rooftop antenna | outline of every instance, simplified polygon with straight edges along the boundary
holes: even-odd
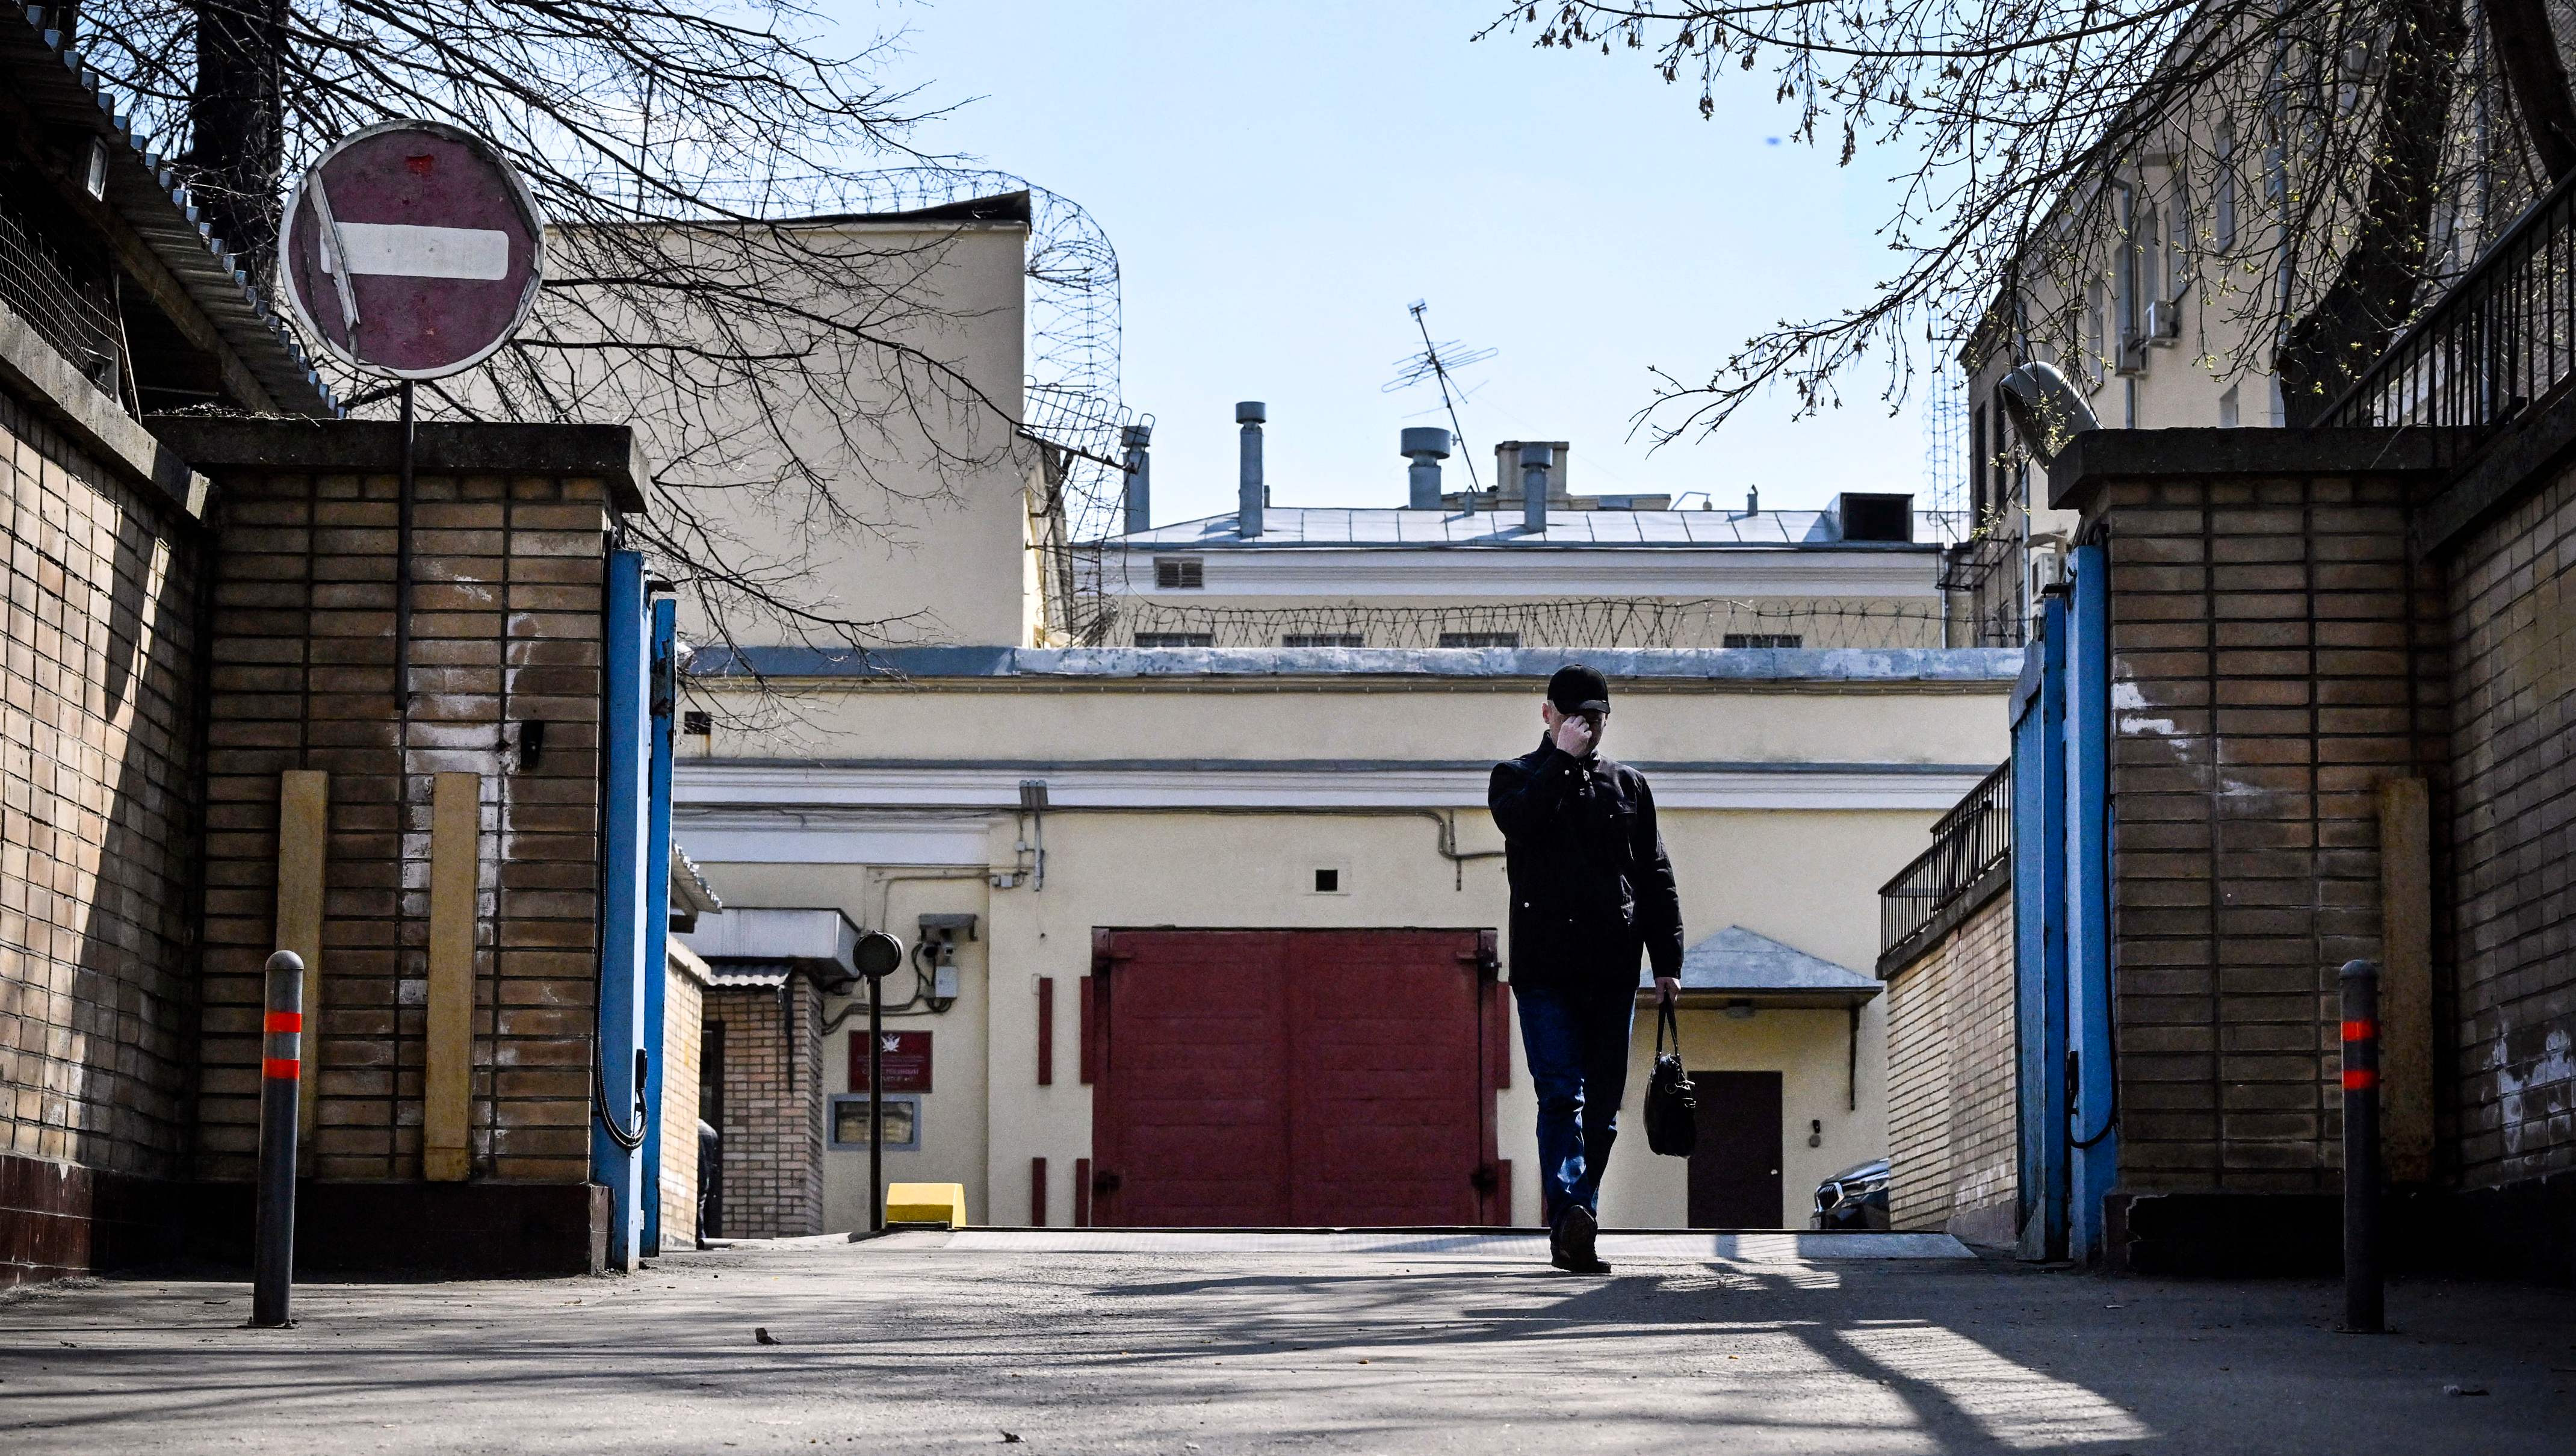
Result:
[[[1498,351],[1492,348],[1464,349],[1457,340],[1434,343],[1427,330],[1427,300],[1415,300],[1408,309],[1423,339],[1424,350],[1397,361],[1398,375],[1382,387],[1383,393],[1392,393],[1429,381],[1436,382],[1457,443],[1457,450],[1470,476],[1470,499],[1482,486],[1476,475],[1474,461],[1456,411],[1456,400],[1467,392],[1461,387],[1453,394],[1451,372],[1491,359]]]

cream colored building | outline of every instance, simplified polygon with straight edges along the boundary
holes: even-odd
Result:
[[[1879,882],[1917,853],[1925,828],[2005,753],[2002,710],[2016,655],[1946,650],[1938,529],[1901,496],[1847,497],[1830,511],[1669,510],[1670,501],[1567,495],[1568,446],[1555,444],[1535,517],[1512,488],[1476,501],[1385,464],[1381,487],[1274,483],[1295,497],[1357,496],[1354,509],[1272,506],[1256,462],[1239,485],[1259,513],[1155,527],[1140,497],[1127,535],[1067,546],[1061,459],[989,447],[980,419],[929,490],[902,462],[941,454],[937,430],[828,484],[882,533],[817,530],[812,494],[709,491],[655,509],[722,510],[721,530],[797,568],[837,614],[902,622],[890,649],[832,650],[788,629],[700,647],[686,679],[675,832],[733,907],[832,909],[917,951],[889,983],[888,1032],[929,1033],[929,1060],[880,1091],[912,1138],[885,1158],[889,1180],[961,1182],[978,1222],[1273,1218],[1270,1203],[1180,1205],[1276,1152],[1287,1216],[1304,1223],[1534,1219],[1533,1102],[1509,1013],[1500,843],[1483,803],[1490,764],[1535,744],[1540,684],[1565,659],[1594,660],[1619,684],[1608,750],[1653,776],[1698,970],[1684,1029],[1687,1059],[1751,1100],[1771,1136],[1701,1169],[1701,1206],[1753,1224],[1800,1223],[1817,1178],[1885,1152],[1884,1019],[1872,984]],[[978,207],[944,215],[814,220],[834,236],[938,261],[928,278],[959,316],[916,337],[927,358],[1016,402],[1034,397],[1020,279],[1029,230]],[[790,1139],[819,1149],[819,1211],[790,1232],[856,1229],[867,1219],[864,1095],[850,1085],[856,1003],[789,970],[759,1054],[785,1049],[817,1104]],[[1613,1224],[1683,1224],[1694,1217],[1693,1173],[1630,1138],[1613,1167],[1604,1212]],[[853,371],[847,401],[802,401],[787,416],[827,461],[837,410],[883,418],[882,376]],[[1198,1150],[1138,1151],[1196,1116]],[[726,1168],[758,1155],[727,1128]],[[749,1051],[709,1047],[731,1079]],[[805,1208],[793,1178],[769,1206]]]
[[[761,654],[760,668],[800,692],[812,753],[716,736],[680,773],[678,830],[733,904],[827,906],[914,943],[925,914],[977,917],[955,949],[956,997],[945,1011],[887,1023],[934,1033],[934,1089],[919,1102],[920,1149],[887,1156],[889,1179],[963,1182],[977,1221],[1029,1222],[1037,1160],[1045,1160],[1047,1221],[1071,1222],[1081,1201],[1075,1180],[1101,1127],[1100,1085],[1082,1082],[1084,989],[1102,930],[1496,930],[1506,922],[1499,839],[1483,806],[1489,764],[1536,743],[1538,690],[1563,650],[1032,650],[960,648],[889,654],[902,679],[872,676],[794,649]],[[1692,945],[1738,926],[1840,967],[1869,967],[1877,954],[1877,886],[1918,850],[1925,828],[1999,759],[2014,654],[1920,649],[1773,652],[1679,649],[1587,652],[1617,684],[1609,751],[1651,774]],[[1778,1224],[1799,1222],[1818,1178],[1885,1152],[1884,1019],[1877,1002],[1780,989],[1696,992],[1683,1029],[1690,1067],[1778,1075]],[[1635,1135],[1613,1163],[1604,1216],[1612,1224],[1681,1225],[1690,1215],[1687,1166],[1648,1155]],[[1505,1038],[1512,1069],[1492,1112],[1514,1218],[1536,1209],[1532,1103],[1515,1036]],[[864,1153],[826,1154],[825,1227],[865,1222]],[[1038,1038],[1042,997],[1055,1007],[1052,1042]],[[821,1058],[828,1080],[845,1064],[838,1045]]]

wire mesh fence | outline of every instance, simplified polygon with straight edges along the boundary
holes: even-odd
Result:
[[[1634,648],[1927,648],[1948,645],[1953,628],[1940,603],[1931,601],[1680,599],[1602,597],[1423,606],[1321,605],[1280,608],[1175,605],[1111,597],[1105,606],[1115,614],[1103,645],[1261,647],[1325,644],[1376,648],[1497,647]]]
[[[56,243],[33,206],[4,187],[0,187],[0,298],[42,338],[101,388],[121,398],[126,362],[111,277],[103,270],[83,264],[78,253]]]

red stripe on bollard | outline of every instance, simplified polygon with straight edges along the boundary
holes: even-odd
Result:
[[[300,1033],[302,1029],[302,1017],[300,1012],[282,1012],[272,1011],[265,1014],[264,1031],[271,1033]]]
[[[2367,1020],[2344,1020],[2342,1024],[2342,1041],[2351,1042],[2373,1039],[2377,1034],[2376,1022]]]
[[[290,1058],[266,1058],[264,1062],[264,1076],[269,1079],[292,1080],[298,1079],[300,1075],[300,1059]]]
[[[2378,1074],[2375,1070],[2363,1069],[2350,1069],[2342,1072],[2342,1085],[2345,1090],[2352,1091],[2370,1090],[2378,1086]]]

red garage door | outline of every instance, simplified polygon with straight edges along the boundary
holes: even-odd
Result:
[[[1494,1155],[1494,1091],[1508,1067],[1500,986],[1493,980],[1491,931],[1099,931],[1090,1035],[1094,1036],[1094,1223],[1149,1227],[1485,1224],[1506,1218]]]

